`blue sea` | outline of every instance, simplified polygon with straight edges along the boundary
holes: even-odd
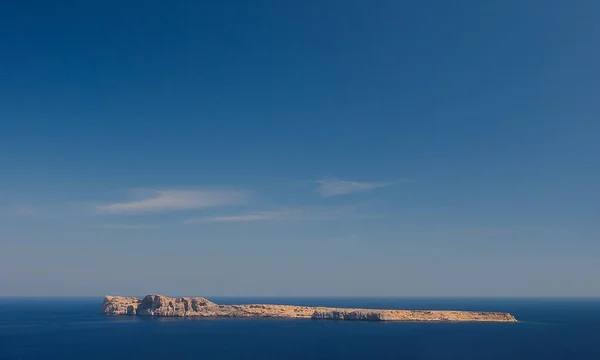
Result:
[[[108,316],[99,314],[102,298],[0,298],[0,359],[220,359],[513,359],[518,360],[583,359],[600,360],[600,299],[565,300],[561,299],[506,299],[328,298],[209,298],[216,302],[227,304],[252,302],[345,307],[419,309],[449,309],[511,312],[521,323],[410,323],[256,319],[178,319]]]

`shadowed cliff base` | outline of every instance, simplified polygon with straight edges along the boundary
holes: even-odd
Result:
[[[219,305],[201,297],[189,297],[171,298],[160,295],[147,295],[143,299],[115,296],[106,296],[102,308],[102,313],[109,315],[123,315],[165,317],[250,318],[283,318],[344,320],[367,321],[426,321],[437,322],[442,321],[465,322],[518,322],[510,313],[492,312],[422,310],[364,309],[319,307],[261,304],[233,305]]]

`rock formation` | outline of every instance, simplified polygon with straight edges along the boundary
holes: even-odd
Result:
[[[102,308],[102,313],[109,315],[127,315],[165,317],[206,317],[215,318],[219,317],[240,318],[303,318],[341,320],[383,321],[456,321],[479,322],[514,322],[518,321],[509,313],[489,312],[422,310],[390,310],[368,309],[337,308],[258,304],[240,305],[219,305],[200,297],[189,297],[171,298],[160,295],[147,295],[143,299],[114,296],[106,296]]]

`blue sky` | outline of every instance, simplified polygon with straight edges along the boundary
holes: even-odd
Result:
[[[600,296],[600,228],[598,224],[600,169],[600,92],[599,3],[595,1],[355,1],[230,1],[214,2],[170,1],[9,2],[0,3],[0,295],[139,295],[156,292],[173,295],[380,296]]]

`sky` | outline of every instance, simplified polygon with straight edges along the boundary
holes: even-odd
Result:
[[[600,296],[600,140],[600,26],[598,1],[510,0],[500,2],[423,0],[239,1],[30,1],[0,2],[0,296],[143,295],[149,293],[196,296],[511,296],[558,297]]]

